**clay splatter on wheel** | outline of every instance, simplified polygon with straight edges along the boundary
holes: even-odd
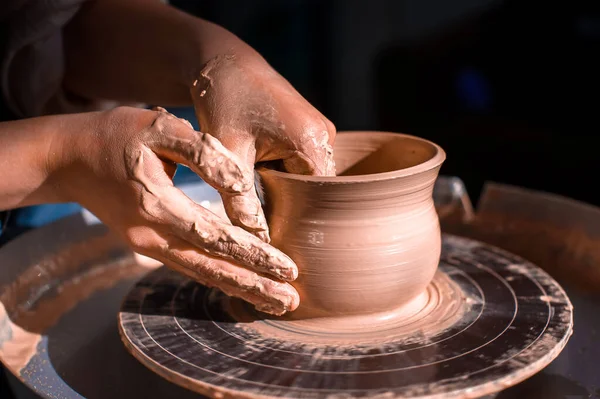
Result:
[[[499,391],[526,379],[546,366],[560,353],[572,332],[572,305],[561,287],[548,275],[536,266],[500,249],[468,239],[445,235],[438,273],[428,288],[426,304],[418,314],[379,325],[365,332],[331,330],[329,335],[311,329],[310,325],[268,317],[255,313],[250,307],[197,284],[163,267],[150,274],[136,285],[125,300],[119,318],[122,337],[129,350],[145,365],[166,379],[202,394],[225,397],[372,397],[380,394],[386,397],[475,397]]]

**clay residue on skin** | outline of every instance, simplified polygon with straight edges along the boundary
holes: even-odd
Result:
[[[173,156],[174,160],[187,160],[190,167],[209,184],[220,191],[235,193],[241,193],[252,188],[253,180],[248,177],[249,172],[238,157],[229,151],[215,138],[208,134],[194,131],[189,121],[176,117],[159,106],[154,109],[160,111],[159,115],[146,133],[147,137],[141,141],[150,149]],[[168,127],[173,120],[179,121],[191,129],[191,133],[189,137],[172,132]],[[140,149],[132,149],[125,154],[127,164],[132,165],[132,159],[137,157],[135,152],[139,153]]]
[[[190,88],[197,116],[203,131],[215,136],[230,150],[238,155],[249,170],[258,162],[281,160],[286,170],[293,173],[335,176],[335,167],[329,129],[333,129],[322,115],[303,99],[292,86],[269,66],[241,55],[221,54],[207,62]],[[266,242],[270,241],[267,223],[258,198],[254,190],[238,194],[226,193],[222,195],[226,211],[232,223],[253,233]]]
[[[289,257],[242,229],[231,225],[211,212],[199,206],[186,196],[168,180],[156,177],[156,157],[162,155],[190,166],[206,181],[225,195],[231,195],[246,198],[242,194],[253,187],[253,177],[234,154],[230,152],[215,138],[207,134],[191,131],[182,132],[170,129],[176,117],[162,110],[146,133],[148,137],[141,142],[145,145],[135,145],[127,149],[124,154],[127,173],[139,195],[139,207],[142,217],[141,226],[134,225],[128,235],[134,246],[178,271],[205,285],[218,288],[229,294],[245,299],[263,311],[279,315],[296,308],[299,302],[298,295],[294,288],[285,282],[297,278],[297,268]]]
[[[293,262],[283,253],[269,249],[267,243],[252,240],[252,236],[242,229],[229,225],[208,211],[203,214],[198,213],[196,204],[187,197],[173,194],[174,186],[161,186],[153,182],[147,175],[144,169],[144,151],[140,150],[129,159],[131,178],[143,186],[140,208],[153,218],[167,225],[175,226],[173,231],[187,233],[187,242],[180,242],[171,238],[172,243],[167,242],[161,252],[162,260],[180,272],[205,285],[218,288],[230,295],[242,298],[251,302],[262,311],[273,314],[280,315],[298,306],[298,295],[292,287],[282,282],[271,280],[245,268],[228,262],[246,261],[259,272],[284,280],[294,280],[297,275],[297,270]]]
[[[322,138],[318,145],[325,153],[325,164],[324,175],[329,176],[335,176],[336,172],[336,168],[335,161],[333,153],[333,147],[329,143],[330,139],[328,131],[322,131]]]
[[[336,166],[333,147],[329,144],[330,138],[327,130],[315,131],[307,130],[303,142],[300,144],[299,148],[309,148],[321,153],[318,158],[321,160],[321,165],[318,165],[301,151],[296,151],[294,158],[301,159],[308,164],[312,164],[311,169],[313,175],[320,176],[336,176]],[[285,160],[286,170],[293,171],[302,170],[302,167],[295,166],[292,164],[293,160]]]
[[[242,143],[254,141],[252,129],[248,125],[254,120],[259,120],[264,129],[269,129],[273,124],[277,127],[275,111],[271,106],[245,108],[241,106],[256,97],[256,93],[243,93],[244,101],[236,101],[232,96],[240,96],[239,90],[244,86],[236,87],[236,93],[230,93],[226,90],[221,90],[218,83],[222,74],[226,80],[228,76],[221,73],[222,68],[232,68],[238,73],[229,75],[232,77],[240,75],[234,56],[226,54],[217,56],[207,62],[200,72],[200,76],[190,90],[192,98],[196,98],[195,109],[202,129],[218,138],[223,139],[219,133],[226,133],[218,131],[211,131],[221,125],[227,125],[227,139],[223,141],[228,149],[240,154],[242,161],[246,165],[253,164],[256,156],[256,149],[254,145],[244,148]],[[222,193],[225,210],[232,224],[243,228],[254,233],[265,242],[270,242],[268,228],[260,202],[252,190],[238,193]],[[213,97],[218,97],[228,108],[227,114],[235,119],[226,122],[221,120],[225,115],[219,117],[220,111],[207,114],[206,110],[213,108],[219,108],[220,104],[214,103]],[[263,123],[258,114],[273,123]],[[251,178],[251,172],[247,171],[247,178]]]
[[[340,177],[322,177],[291,175],[276,171],[263,169],[259,170],[264,188],[266,207],[273,245],[291,257],[299,267],[299,278],[291,283],[298,290],[301,300],[299,308],[289,316],[296,320],[320,318],[335,318],[340,322],[350,322],[346,316],[391,312],[402,306],[417,306],[412,300],[422,293],[433,277],[438,265],[441,249],[441,236],[439,222],[432,198],[433,186],[445,156],[441,148],[427,141],[406,135],[375,132],[339,133],[335,145],[335,155]]]

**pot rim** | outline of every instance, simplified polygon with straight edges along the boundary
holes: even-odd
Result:
[[[367,133],[371,134],[399,136],[424,143],[432,147],[435,151],[434,155],[424,162],[413,166],[393,171],[363,175],[341,176],[322,176],[304,175],[285,172],[264,168],[260,168],[260,174],[273,176],[285,179],[308,182],[313,182],[326,184],[347,183],[360,183],[382,181],[411,176],[429,171],[438,167],[446,160],[446,152],[438,145],[428,140],[408,134],[383,131],[371,131],[355,130],[353,131],[341,131],[336,135],[354,135]]]

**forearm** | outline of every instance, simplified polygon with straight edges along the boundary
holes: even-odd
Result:
[[[65,34],[66,68],[65,85],[67,89],[86,98],[141,102],[171,106],[191,105],[189,89],[204,64],[217,55],[227,53],[246,53],[254,51],[232,34],[221,27],[182,12],[157,0],[93,0],[81,10],[67,28]]]
[[[60,151],[57,136],[60,132],[62,125],[68,123],[63,116],[47,117],[0,123],[0,210],[4,210],[43,203],[62,201],[57,194],[59,189],[58,184],[52,181],[52,171],[56,170],[64,154]]]

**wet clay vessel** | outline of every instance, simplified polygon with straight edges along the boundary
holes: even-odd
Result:
[[[293,284],[300,293],[301,303],[293,317],[310,317],[358,315],[392,312],[415,302],[432,279],[437,269],[441,250],[441,237],[439,223],[432,196],[433,186],[445,157],[444,151],[436,144],[410,135],[382,132],[343,132],[338,134],[334,148],[337,176],[333,177],[304,176],[264,169],[260,170],[264,194],[265,207],[273,245],[289,255],[299,266],[299,277]]]

